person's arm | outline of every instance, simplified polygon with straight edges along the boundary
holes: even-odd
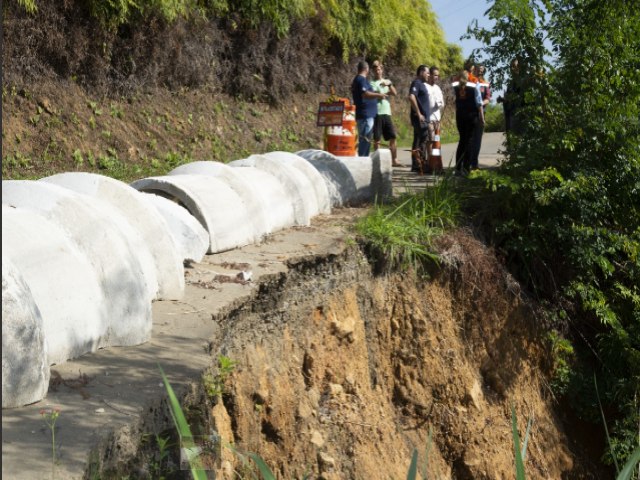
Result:
[[[417,100],[414,94],[409,94],[409,99],[413,113],[419,118],[420,122],[425,122],[426,120],[424,116],[420,111],[418,105]]]
[[[483,101],[483,105],[485,106],[489,104],[491,99],[491,89],[490,84],[487,83],[487,85],[485,88],[485,98]]]
[[[368,90],[363,92],[363,98],[379,99],[383,99],[387,98],[387,95],[382,93],[378,93],[373,91]]]
[[[387,87],[388,85],[389,89],[388,95],[397,96],[397,91],[391,80],[387,79],[386,82],[387,82],[386,85]]]
[[[477,84],[474,90],[475,90],[475,104],[478,109],[480,120],[483,125],[485,123],[482,96],[480,90],[479,84]]]

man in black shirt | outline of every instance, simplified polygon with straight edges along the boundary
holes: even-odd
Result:
[[[428,166],[426,161],[427,157],[427,150],[428,130],[430,114],[430,109],[429,94],[425,84],[428,80],[429,76],[429,68],[425,65],[420,65],[417,70],[416,77],[410,85],[409,98],[411,109],[410,118],[414,131],[414,135],[412,147],[412,167],[411,171],[423,173],[427,170]]]

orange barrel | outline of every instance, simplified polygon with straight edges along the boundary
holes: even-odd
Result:
[[[345,109],[343,115],[343,120],[342,125],[343,129],[350,131],[352,135],[356,136],[356,127],[355,110],[355,106],[349,106],[345,105]]]
[[[341,126],[325,127],[325,150],[337,156],[356,156],[357,132],[355,114],[355,106],[351,105],[348,98],[339,98],[344,104],[343,118]]]
[[[356,136],[350,131],[340,126],[336,126],[334,127],[327,127],[325,137],[325,150],[337,156],[356,156]]]

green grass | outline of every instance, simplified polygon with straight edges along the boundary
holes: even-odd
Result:
[[[374,206],[370,213],[356,224],[356,231],[370,250],[374,259],[386,270],[403,269],[411,267],[423,273],[426,265],[439,262],[438,255],[432,247],[432,241],[447,229],[456,225],[460,216],[460,195],[454,191],[452,179],[446,177],[432,187],[418,193],[405,195],[389,204]]]

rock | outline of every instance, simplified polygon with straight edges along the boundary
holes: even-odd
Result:
[[[297,412],[297,416],[302,419],[307,419],[313,415],[313,410],[307,402],[303,400],[301,400],[298,405]]]
[[[320,395],[319,391],[315,388],[310,388],[307,393],[307,396],[309,400],[310,404],[313,409],[317,409],[319,405]]]
[[[318,461],[320,472],[324,472],[330,469],[335,469],[335,459],[329,455],[325,452],[318,452]]]
[[[332,396],[339,396],[343,394],[344,392],[342,385],[333,383],[329,383],[329,391]]]
[[[478,411],[482,411],[483,394],[481,386],[478,380],[476,379],[471,387],[467,388],[466,397],[468,404],[472,404]]]
[[[55,115],[55,110],[52,106],[50,100],[47,98],[42,98],[38,100],[37,104],[46,112],[51,115]]]
[[[353,341],[353,336],[355,328],[356,320],[352,316],[348,316],[343,319],[338,319],[334,312],[331,315],[331,324],[332,333],[341,339],[347,338],[351,341]]]
[[[311,433],[311,437],[310,442],[318,448],[322,448],[325,442],[320,432],[314,429]]]

